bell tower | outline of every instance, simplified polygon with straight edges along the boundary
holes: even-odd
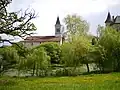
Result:
[[[59,18],[59,17],[58,15],[57,20],[55,26],[55,36],[60,36],[61,34],[61,26]]]

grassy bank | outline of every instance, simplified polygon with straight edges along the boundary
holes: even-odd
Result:
[[[113,73],[109,74],[97,74],[80,76],[72,77],[56,77],[40,78],[14,78],[4,77],[0,78],[0,90],[120,90],[120,73]]]

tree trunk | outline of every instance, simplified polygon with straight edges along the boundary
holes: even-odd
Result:
[[[35,63],[34,61],[33,69],[32,76],[34,76],[35,72]]]
[[[36,76],[39,76],[38,71],[38,63],[36,66]]]
[[[116,70],[114,71],[119,72],[120,71],[119,66],[120,68],[120,63],[119,59],[117,59],[117,63]]]
[[[90,72],[89,65],[87,62],[86,65],[88,74]]]

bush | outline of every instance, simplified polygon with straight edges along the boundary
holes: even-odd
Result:
[[[78,74],[77,70],[73,71],[73,68],[66,68],[62,69],[57,69],[55,73],[56,73],[56,76],[77,76]]]
[[[60,45],[58,43],[52,42],[48,42],[44,43],[40,44],[41,45],[34,48],[38,48],[43,47],[46,51],[48,56],[50,56],[50,60],[52,64],[58,64],[60,61],[60,51],[61,53]]]

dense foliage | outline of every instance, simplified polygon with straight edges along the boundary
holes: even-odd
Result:
[[[1,74],[7,72],[8,72],[12,69],[13,71],[13,69],[18,72],[18,76],[24,74],[26,77],[26,74],[32,76],[56,76],[73,75],[77,75],[82,73],[80,72],[87,72],[89,73],[93,71],[95,72],[96,70],[100,72],[107,72],[120,71],[120,54],[119,56],[120,50],[120,32],[119,32],[111,27],[105,27],[98,25],[98,32],[97,36],[94,36],[87,34],[88,30],[88,23],[84,20],[81,19],[80,16],[73,15],[69,15],[64,19],[67,27],[68,32],[66,33],[68,37],[67,36],[66,41],[67,42],[63,42],[62,46],[57,43],[53,42],[49,42],[43,43],[38,46],[30,48],[26,48],[22,43],[13,44],[12,46],[6,47],[1,47],[0,50],[0,70]],[[73,25],[73,27],[70,26]]]
[[[43,47],[46,51],[48,56],[50,56],[50,59],[51,63],[56,64],[58,64],[60,61],[60,55],[61,51],[60,46],[58,43],[50,42],[45,42],[47,43],[43,43],[39,46],[34,48],[38,48]]]
[[[37,75],[35,76],[40,76],[40,70],[47,70],[50,63],[50,59],[46,52],[45,52],[44,48],[37,48],[39,49],[34,49],[34,51],[30,54],[27,56],[27,60],[25,66],[28,67],[26,68],[30,70],[31,68],[33,72],[32,75],[33,77],[35,73]]]
[[[103,33],[102,31],[103,35],[100,36],[99,39],[97,47],[99,45],[100,46],[99,50],[101,51],[101,56],[102,60],[99,61],[102,63],[103,63],[102,66],[102,68],[106,69],[106,68],[112,71],[119,71],[120,69],[119,70],[120,64],[120,54],[119,56],[120,50],[120,32],[118,32],[114,29],[109,27],[109,28],[104,29]]]
[[[4,48],[0,48],[0,72],[2,73],[6,71],[11,68],[15,68],[15,66],[14,66],[19,58],[19,55],[17,54],[17,50],[15,50],[15,48],[10,47],[6,47]]]

